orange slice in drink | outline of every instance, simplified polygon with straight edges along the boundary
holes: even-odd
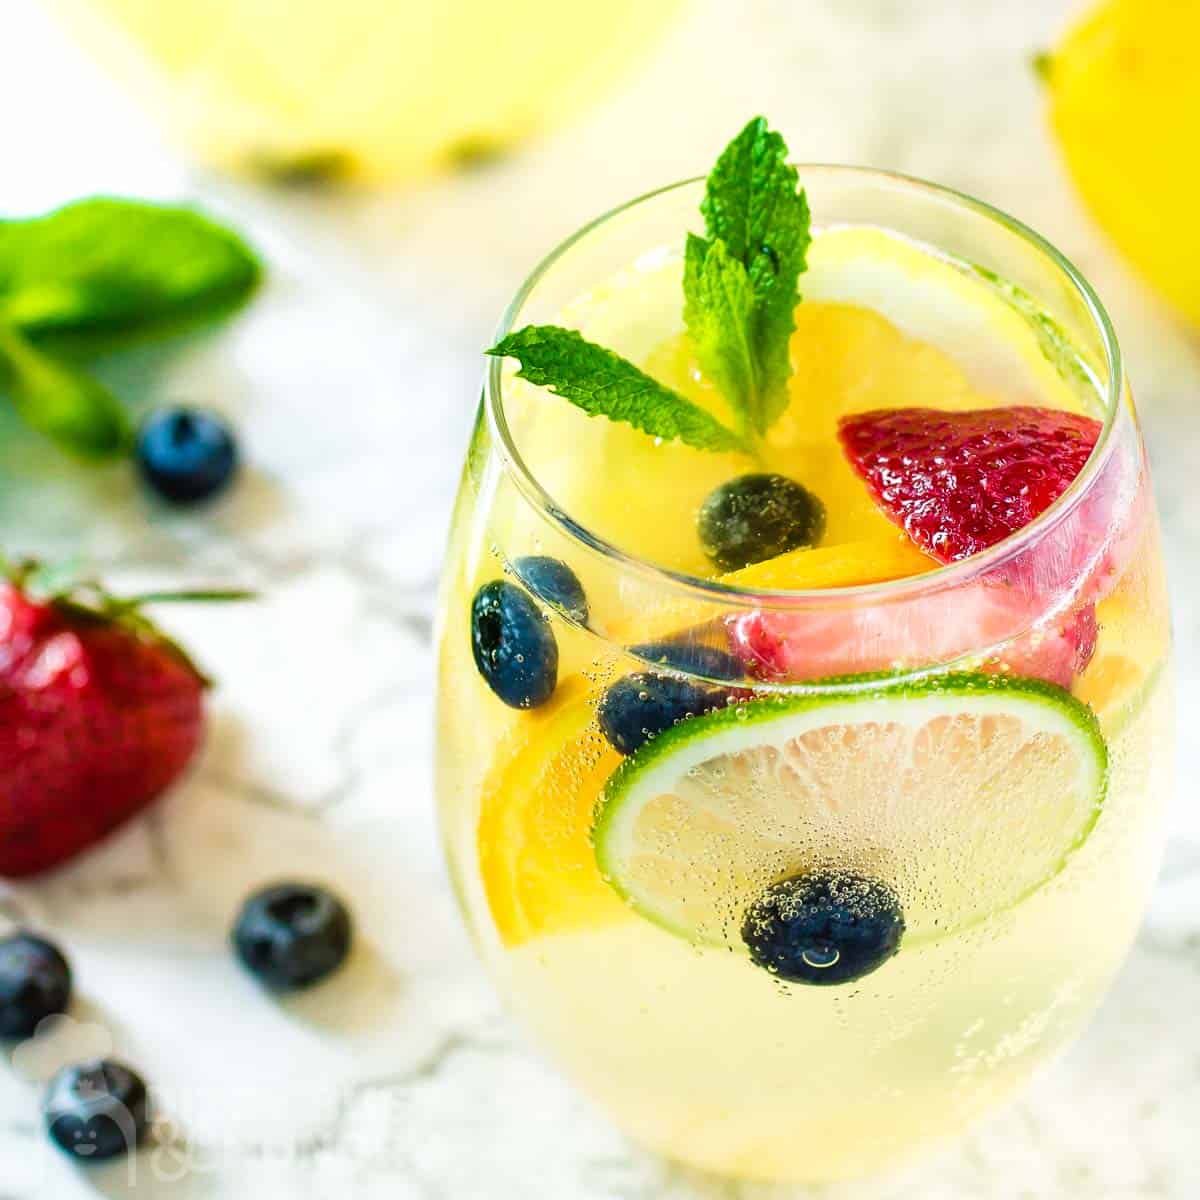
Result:
[[[492,915],[503,944],[512,947],[544,934],[562,933],[628,918],[631,914],[601,877],[591,847],[590,832],[596,800],[621,759],[596,728],[594,698],[582,678],[564,680],[551,703],[522,717],[506,743],[502,743],[483,787],[478,842],[480,871]]]

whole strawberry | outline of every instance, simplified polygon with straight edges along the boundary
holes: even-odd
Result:
[[[75,856],[150,804],[182,773],[197,751],[203,733],[205,678],[180,647],[161,634],[141,612],[141,604],[154,600],[237,598],[242,593],[188,593],[127,599],[115,598],[95,584],[59,588],[35,563],[8,565],[0,561],[0,875],[14,877],[42,872]]]

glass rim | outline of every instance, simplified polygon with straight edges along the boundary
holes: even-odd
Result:
[[[483,407],[504,468],[528,504],[570,540],[586,546],[621,569],[710,602],[792,608],[812,602],[894,600],[967,584],[1001,567],[1042,539],[1084,499],[1113,452],[1115,428],[1124,408],[1124,370],[1122,353],[1112,321],[1091,283],[1059,249],[1025,223],[998,208],[958,190],[900,172],[835,163],[795,163],[802,185],[807,172],[898,184],[969,211],[1008,230],[1049,260],[1078,295],[1101,340],[1107,374],[1104,421],[1097,442],[1087,462],[1063,494],[1027,525],[982,552],[949,564],[934,563],[930,570],[914,576],[857,585],[803,589],[751,588],[676,570],[629,552],[574,520],[545,489],[518,450],[504,411],[503,381],[504,358],[490,357],[485,374]],[[502,314],[493,344],[511,332],[527,301],[550,270],[580,242],[615,218],[655,199],[705,182],[705,176],[694,176],[656,188],[597,215],[555,246],[532,270]]]

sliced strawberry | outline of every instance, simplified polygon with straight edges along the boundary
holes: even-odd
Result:
[[[1084,671],[1094,655],[1097,643],[1098,631],[1094,605],[1088,604],[1072,612],[1058,622],[1032,630],[1007,646],[1003,652],[982,664],[984,670],[1002,672],[1030,678],[1043,679],[1069,689],[1076,676]]]
[[[1089,459],[1101,431],[1101,423],[1087,416],[1029,406],[950,412],[921,408],[875,411],[844,417],[838,434],[849,460],[885,513],[906,531],[919,547],[943,562],[958,561],[987,549],[1029,524],[1061,496]]]
[[[1067,687],[1089,662],[1096,645],[1095,604],[1126,564],[1132,528],[1144,514],[1144,475],[1135,439],[1124,451],[1112,455],[1084,501],[1036,542],[987,575],[912,596],[884,594],[859,606],[831,601],[830,607],[742,614],[726,622],[730,643],[752,674],[763,680],[795,682],[843,674],[910,669],[960,662],[979,669],[1039,678]],[[885,513],[923,550],[943,562],[955,562],[987,549],[1029,524],[1060,497],[1090,457],[1103,426],[1090,418],[1041,408],[1017,407],[960,412],[920,409],[869,412],[842,419],[839,435],[848,457]],[[1071,598],[1067,613],[1046,621],[1043,615]]]
[[[1051,624],[1030,628],[1028,602],[1014,589],[977,582],[924,597],[811,612],[752,612],[729,618],[726,627],[730,646],[752,676],[770,682],[799,682],[840,675],[919,668],[965,660],[976,668],[1043,679],[1066,687],[1087,664],[1096,646],[1095,610],[1088,605]]]

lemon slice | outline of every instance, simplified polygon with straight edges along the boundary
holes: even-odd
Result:
[[[721,583],[744,590],[817,590],[880,583],[914,576],[936,568],[939,564],[916,547],[906,535],[893,529],[891,533],[878,538],[813,548],[801,548],[720,576]],[[645,641],[677,635],[686,629],[702,626],[722,613],[719,600],[702,601],[677,599],[664,601],[624,619],[616,619],[610,627],[613,635],[628,642]]]
[[[1144,661],[1136,660],[1127,655],[1115,652],[1099,655],[1074,685],[1074,695],[1094,711],[1100,726],[1108,738],[1114,739],[1124,732],[1143,709],[1159,681],[1165,666],[1165,659],[1147,668]]]
[[[606,879],[639,913],[667,930],[703,945],[738,945],[744,911],[772,882],[802,873],[850,874],[886,883],[901,901],[909,942],[947,935],[1012,906],[1057,874],[1099,819],[1107,786],[1107,752],[1095,718],[1088,708],[1054,685],[1009,677],[958,675],[913,685],[860,677],[797,698],[757,700],[685,722],[650,742],[616,772],[605,789],[593,836],[597,861]]]
[[[721,583],[743,589],[802,590],[855,586],[901,579],[936,569],[941,564],[924,554],[904,533],[868,541],[848,542],[816,548],[800,548],[720,576]]]
[[[805,299],[796,316],[812,301],[858,306],[884,318],[929,354],[939,351],[955,362],[972,389],[1014,401],[1032,396],[1069,411],[1089,411],[1096,398],[1079,374],[1074,352],[1052,318],[1019,288],[984,269],[943,255],[938,251],[886,229],[859,225],[829,228],[814,239],[801,288]],[[901,388],[925,391],[924,380],[897,381]],[[915,401],[902,399],[888,406],[900,407]]]
[[[604,924],[629,917],[629,911],[605,883],[596,866],[589,835],[597,796],[621,760],[596,729],[594,699],[580,678],[564,681],[550,705],[521,716],[484,781],[477,842],[481,878],[496,928],[505,946],[516,946],[537,936]]]
[[[1130,549],[1131,566],[1108,594],[1096,605],[1095,615],[1099,636],[1096,654],[1072,685],[1073,694],[1095,712],[1101,728],[1111,743],[1131,724],[1155,690],[1170,654],[1170,622],[1166,589],[1157,545],[1151,540]]]

